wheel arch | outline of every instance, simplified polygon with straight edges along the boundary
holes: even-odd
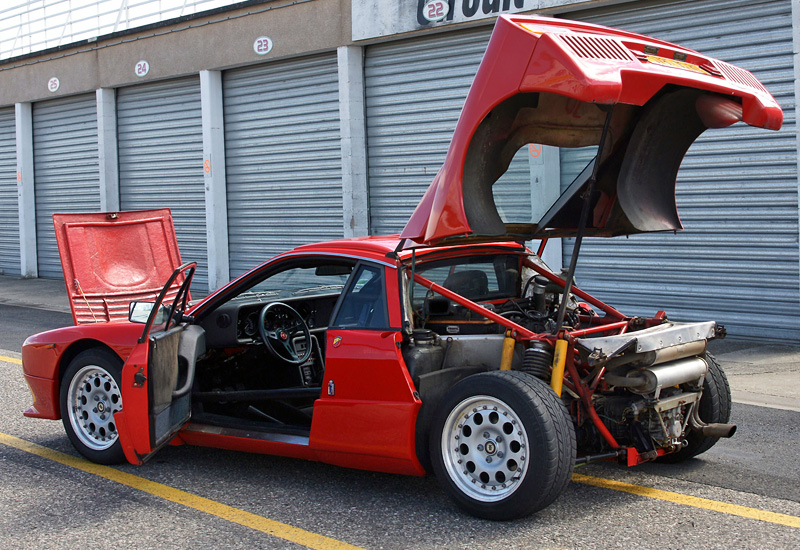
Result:
[[[488,367],[480,365],[476,366],[463,366],[444,369],[419,376],[418,390],[422,404],[417,416],[415,431],[415,450],[419,461],[428,473],[432,473],[429,448],[430,430],[434,415],[438,408],[439,404],[451,388],[460,381],[472,375],[493,370]]]
[[[109,352],[120,359],[124,363],[125,359],[112,347],[98,340],[86,338],[73,342],[60,356],[58,366],[58,376],[57,378],[59,390],[63,380],[64,374],[72,361],[76,357],[81,353],[88,350],[95,349],[104,350]]]

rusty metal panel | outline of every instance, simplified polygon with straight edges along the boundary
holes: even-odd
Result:
[[[20,249],[19,220],[16,173],[15,111],[13,107],[0,109],[0,275],[20,275],[21,270]]]
[[[565,17],[617,27],[676,42],[752,71],[777,99],[786,114],[783,128],[776,133],[737,124],[727,129],[709,130],[691,147],[678,174],[677,204],[685,230],[677,234],[638,235],[625,239],[585,239],[576,275],[579,286],[631,314],[652,314],[663,308],[674,320],[718,320],[735,336],[800,340],[798,249],[798,207],[796,139],[792,45],[791,8],[790,0],[686,0],[680,1],[624,4],[599,10],[568,13]],[[593,152],[562,150],[562,186],[568,183],[591,157]],[[565,259],[571,252],[571,243],[564,244]]]

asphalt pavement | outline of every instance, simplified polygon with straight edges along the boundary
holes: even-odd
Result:
[[[0,368],[6,381],[0,387],[0,469],[5,483],[0,488],[0,548],[59,549],[112,538],[117,548],[273,548],[278,549],[347,547],[393,550],[461,549],[506,550],[537,548],[552,550],[601,550],[633,546],[644,550],[800,548],[800,481],[794,463],[800,423],[800,347],[731,340],[714,341],[711,346],[729,375],[736,402],[731,419],[739,428],[734,438],[721,440],[701,457],[678,464],[650,463],[629,470],[606,462],[581,466],[562,495],[553,505],[531,517],[512,522],[489,522],[464,515],[449,501],[433,476],[419,478],[347,469],[293,459],[191,446],[167,447],[143,467],[124,464],[111,469],[86,464],[72,448],[60,422],[30,419],[20,413],[30,405],[30,395],[22,378],[19,350],[26,334],[72,323],[63,282],[43,279],[22,280],[0,276]]]
[[[773,341],[767,342],[727,338],[709,343],[709,350],[713,353],[725,370],[730,384],[734,402],[746,404],[800,412],[800,345],[779,344]],[[28,279],[0,276],[0,305],[32,308],[55,313],[53,321],[67,320],[70,309],[64,281],[38,278]],[[18,351],[18,347],[8,351]]]

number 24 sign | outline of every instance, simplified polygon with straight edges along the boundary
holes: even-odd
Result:
[[[150,67],[149,62],[145,60],[141,60],[136,63],[134,71],[137,77],[144,77],[149,73]]]

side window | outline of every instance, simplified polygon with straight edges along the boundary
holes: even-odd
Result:
[[[387,328],[389,325],[383,271],[381,267],[366,265],[362,265],[357,272],[343,299],[332,326],[346,328]]]
[[[519,256],[501,254],[490,256],[470,256],[434,262],[430,264],[420,264],[417,269],[418,274],[460,295],[473,301],[499,300],[516,297],[520,291]],[[415,307],[420,307],[428,289],[415,282],[414,293]]]

